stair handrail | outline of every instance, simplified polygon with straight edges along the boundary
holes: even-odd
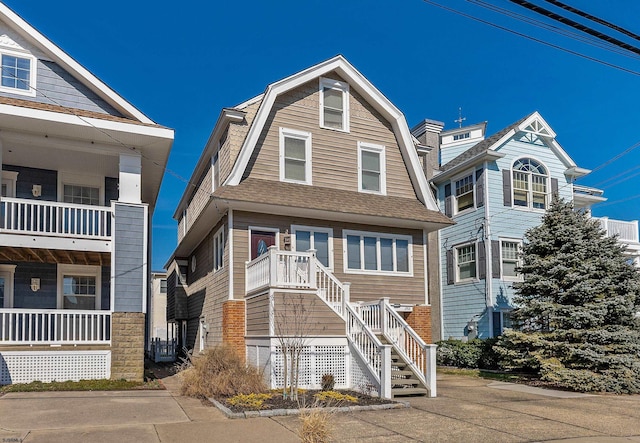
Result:
[[[423,384],[428,388],[430,397],[436,397],[436,345],[426,343],[391,306],[388,298],[384,298],[380,300],[383,307],[383,334],[409,366]]]
[[[361,359],[366,365],[368,371],[378,385],[378,391],[380,396],[384,398],[391,398],[391,346],[383,344],[363,321],[350,304],[345,304],[345,317],[347,339]]]
[[[344,283],[337,279],[333,273],[318,260],[314,253],[317,277],[316,275],[317,293],[320,298],[342,318],[345,314],[345,306],[349,304],[350,298],[350,283]]]

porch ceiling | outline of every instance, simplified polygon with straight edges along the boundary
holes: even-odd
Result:
[[[81,251],[34,248],[18,248],[7,246],[0,246],[0,261],[11,262],[22,262],[59,264],[72,264],[102,266],[110,266],[110,254],[108,253]]]

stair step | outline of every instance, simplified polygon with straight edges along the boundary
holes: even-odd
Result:
[[[428,390],[424,388],[392,388],[392,396],[395,397],[403,396],[424,395],[428,395]]]
[[[413,372],[409,370],[394,370],[392,367],[391,375],[392,373],[392,377],[405,376],[414,376]]]
[[[399,385],[397,386],[403,385],[401,386],[415,385],[416,387],[422,383],[419,380],[415,379],[396,379],[392,378],[391,381],[391,385],[394,386]]]

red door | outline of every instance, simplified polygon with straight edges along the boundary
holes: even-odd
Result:
[[[251,231],[251,260],[252,260],[265,253],[266,253],[269,247],[275,245],[276,236],[276,232],[260,231]]]

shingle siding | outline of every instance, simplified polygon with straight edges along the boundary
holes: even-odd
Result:
[[[114,310],[120,312],[142,312],[142,308],[143,287],[146,257],[145,244],[146,229],[145,222],[145,207],[127,205],[118,203],[115,208],[114,239],[115,285],[115,303]]]

